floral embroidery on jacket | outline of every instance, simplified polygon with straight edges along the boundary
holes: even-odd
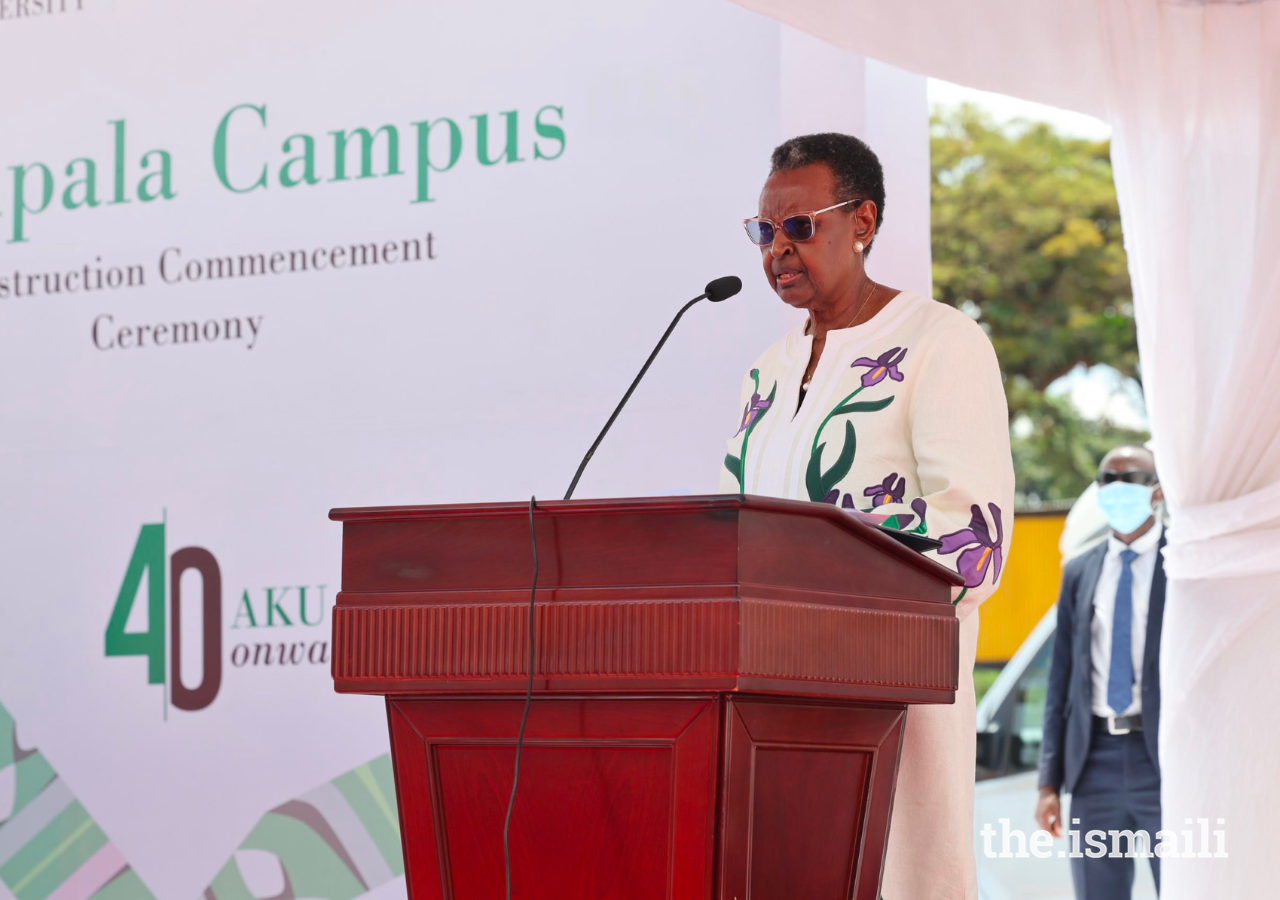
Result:
[[[754,384],[754,390],[751,398],[744,410],[738,434],[743,435],[739,456],[735,457],[731,454],[726,454],[724,466],[737,481],[740,493],[745,493],[745,463],[749,439],[752,432],[773,405],[776,396],[777,384],[776,380],[767,398],[762,400],[759,393],[759,369],[752,369],[750,375]]]
[[[755,392],[745,408],[739,430],[734,435],[741,434],[754,424],[772,404],[772,399],[761,399],[760,394]]]
[[[869,487],[864,490],[864,496],[871,497],[873,508],[890,503],[900,503],[904,499],[906,484],[905,477],[899,477],[895,471],[889,475],[880,483]]]
[[[922,498],[916,498],[910,504],[915,515],[902,513],[891,515],[881,526],[906,531],[918,517],[920,521],[916,527],[911,529],[912,534],[927,534],[928,529],[926,520],[927,502]]]
[[[897,368],[907,353],[906,348],[895,347],[874,360],[863,357],[852,363],[850,367],[871,366],[872,370],[862,376],[861,385],[837,403],[820,424],[815,434],[806,473],[806,489],[810,500],[816,502],[832,502],[825,499],[851,469],[856,455],[856,434],[851,420],[846,420],[843,443],[839,455],[829,469],[822,470],[822,455],[827,444],[820,442],[823,430],[833,417],[840,415],[884,410],[895,398],[890,396],[877,401],[852,402],[857,395],[867,388],[878,384],[886,378],[900,382],[905,378]]]
[[[870,387],[881,382],[887,377],[894,381],[901,382],[904,378],[897,367],[905,357],[907,350],[896,346],[875,359],[863,357],[852,363],[851,367],[867,367],[871,370],[862,376],[862,387]]]
[[[915,515],[902,513],[891,515],[880,526],[897,530],[907,530],[918,517],[921,522],[910,532],[914,534],[927,534],[927,524],[926,520],[927,502],[922,498],[915,498],[910,505]],[[834,505],[838,504],[841,508],[851,510],[857,509],[852,494],[845,494],[841,500],[841,491],[836,487],[819,501]],[[873,508],[860,511],[870,513],[875,512]],[[897,498],[894,502],[901,502],[901,498]]]
[[[937,552],[941,555],[948,555],[964,549],[956,559],[957,571],[964,577],[966,590],[980,586],[985,580],[988,570],[993,573],[993,584],[999,579],[1003,558],[1003,528],[1000,508],[993,503],[988,503],[997,535],[993,541],[982,511],[976,503],[971,506],[971,519],[968,527],[943,536]]]

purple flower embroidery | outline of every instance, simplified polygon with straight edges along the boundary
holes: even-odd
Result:
[[[840,500],[840,490],[835,488],[825,495],[820,502],[827,503],[834,505],[838,502],[841,508],[852,510],[856,508],[854,504],[852,495],[846,494],[842,500]]]
[[[925,513],[927,509],[927,503],[921,498],[915,498],[910,505],[916,515],[899,513],[895,516],[899,530],[906,530],[915,520],[918,515],[921,521],[921,525],[917,527],[914,533],[922,533],[925,529]]]
[[[836,505],[843,509],[858,512],[871,512],[871,510],[859,510],[854,501],[853,494],[844,494],[842,499],[840,490],[836,488],[823,497],[820,502]],[[895,527],[899,530],[904,530],[917,518],[910,514],[900,513],[887,519],[886,527]],[[922,520],[925,509],[925,503],[921,498],[912,502],[912,507],[919,515]],[[892,526],[887,524],[890,522],[897,522]]]
[[[752,396],[750,401],[744,409],[741,425],[737,434],[741,434],[749,428],[771,405],[771,401],[767,399],[762,399],[757,391]]]
[[[862,376],[861,382],[863,387],[869,387],[879,383],[886,377],[899,382],[903,381],[904,377],[899,371],[897,367],[903,360],[907,352],[906,348],[896,347],[884,353],[874,360],[864,356],[852,363],[851,367],[867,366],[870,370]]]
[[[957,559],[957,570],[965,579],[965,589],[978,587],[984,582],[988,567],[994,572],[993,583],[999,578],[1003,556],[1003,530],[1000,508],[992,503],[987,503],[996,527],[996,538],[993,542],[983,514],[978,504],[971,505],[971,520],[968,528],[942,536],[938,554],[951,554],[966,547]]]
[[[873,508],[890,503],[899,503],[904,499],[905,491],[905,478],[899,478],[896,472],[886,477],[882,483],[864,489],[864,496],[871,497]]]
[[[917,498],[911,502],[910,506],[920,519],[923,524],[925,521],[925,516],[927,509],[927,502],[922,498]]]

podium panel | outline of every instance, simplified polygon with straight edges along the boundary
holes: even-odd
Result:
[[[878,707],[849,702],[819,703],[736,696],[727,699],[721,873],[721,898],[804,898],[810,900],[876,900],[906,712],[904,706]]]
[[[510,831],[513,895],[527,900],[703,898],[711,896],[720,701],[713,698],[619,698],[539,699],[531,707],[521,763],[520,785]],[[516,738],[524,703],[520,700],[390,700],[388,704],[410,896],[417,900],[501,900],[505,885],[502,834],[514,768]]]
[[[545,900],[877,900],[908,705],[953,702],[958,678],[958,623],[949,597],[960,576],[834,506],[745,496],[549,502],[533,511],[541,566],[534,612],[534,690],[510,835],[514,898]],[[330,517],[343,522],[343,581],[333,615],[333,677],[337,691],[386,696],[409,900],[501,900],[505,892],[502,834],[529,669],[530,509],[524,504],[334,510]]]

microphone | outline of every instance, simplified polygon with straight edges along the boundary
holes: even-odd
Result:
[[[564,497],[565,501],[571,498],[581,476],[603,439],[685,312],[703,299],[707,299],[714,303],[720,302],[740,292],[742,288],[742,280],[736,276],[724,276],[710,282],[704,287],[704,292],[687,303],[679,310],[662,336],[581,462]]]
[[[503,831],[504,867],[507,900],[512,897],[512,880],[509,837],[510,826],[518,788],[524,739],[532,701],[536,658],[535,643],[535,608],[539,561],[534,520],[537,498],[531,498],[529,508],[529,525],[533,559],[533,574],[528,611],[528,675],[523,712],[516,743],[516,753],[513,780]],[[725,276],[709,282],[702,293],[684,305],[675,316],[581,462],[565,495],[564,500],[570,499],[589,461],[670,335],[685,312],[703,299],[720,302],[740,292],[742,288],[741,279],[735,276]]]
[[[736,276],[724,276],[708,283],[704,290],[704,297],[712,302],[720,302],[739,293],[742,288],[742,280]],[[697,302],[698,298],[691,302]]]

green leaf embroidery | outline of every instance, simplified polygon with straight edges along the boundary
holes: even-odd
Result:
[[[752,421],[744,431],[738,465],[737,475],[740,493],[745,493],[745,463],[749,438],[752,432],[773,406],[777,388],[776,380],[770,392],[765,401],[766,405]],[[757,370],[752,370],[752,376],[756,386],[756,393],[758,393],[758,379]]]
[[[855,431],[851,422],[846,421],[844,445],[836,462],[830,470],[822,477],[827,491],[836,486],[850,471],[856,455],[857,440]]]
[[[830,420],[835,416],[838,409],[860,393],[864,388],[860,386],[840,401],[840,403],[825,416],[815,433],[812,445],[811,455],[820,455],[819,442],[823,431]]]
[[[894,399],[893,395],[878,401],[867,401],[842,405],[833,410],[831,416],[857,412],[874,412],[882,410],[891,404]]]
[[[724,461],[725,467],[734,479],[741,482],[741,476],[740,472],[741,464],[739,459],[730,454],[726,454]]]
[[[810,458],[806,473],[806,488],[812,501],[821,502],[827,495],[850,471],[856,454],[856,435],[852,423],[847,421],[845,431],[844,443],[839,456],[831,468],[824,473],[821,469],[822,452],[826,445],[819,445]]]
[[[822,421],[815,434],[809,462],[806,471],[806,489],[812,502],[822,502],[851,469],[856,453],[856,436],[851,422],[846,421],[845,442],[840,455],[832,468],[825,473],[821,472],[821,457],[826,445],[818,443],[823,430],[829,421],[837,415],[866,412],[878,412],[893,403],[894,395],[875,401],[849,402],[865,388],[860,386],[842,400]]]
[[[806,488],[810,500],[814,502],[821,502],[827,493],[822,490],[821,465],[821,455],[826,445],[822,443],[810,456],[806,471]]]

